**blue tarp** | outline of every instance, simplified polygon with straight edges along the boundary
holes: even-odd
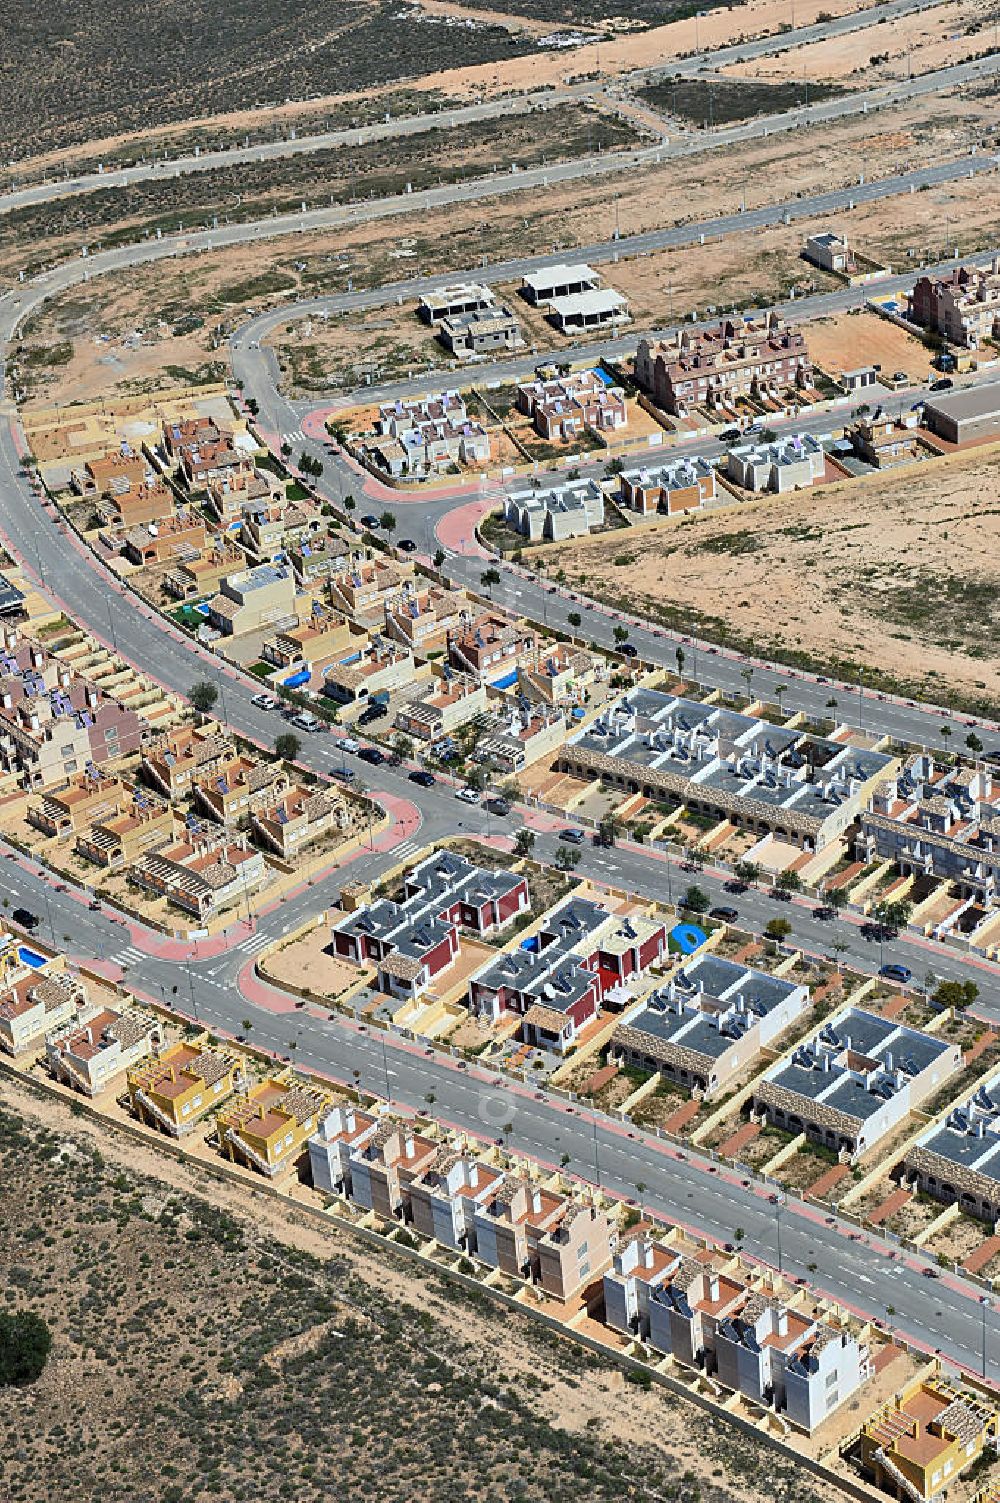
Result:
[[[284,686],[293,689],[297,688],[309,681],[311,674],[309,669],[302,669],[284,680]]]
[[[515,669],[492,681],[492,686],[499,689],[506,689],[511,687],[517,682],[518,676],[517,670]]]

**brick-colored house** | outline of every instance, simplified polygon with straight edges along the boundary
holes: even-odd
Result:
[[[695,407],[731,409],[740,398],[780,397],[790,390],[812,387],[812,367],[803,333],[795,327],[786,327],[778,314],[771,312],[765,320],[730,318],[708,328],[685,328],[669,341],[640,340],[635,361],[635,379],[660,407],[675,416],[685,416]]]

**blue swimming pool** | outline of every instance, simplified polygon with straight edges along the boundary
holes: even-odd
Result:
[[[33,969],[40,969],[46,962],[45,957],[23,945],[18,947],[18,954],[22,963]]]
[[[703,930],[694,924],[686,923],[679,923],[672,928],[668,937],[668,948],[670,952],[687,955],[691,954],[705,942],[707,936]]]

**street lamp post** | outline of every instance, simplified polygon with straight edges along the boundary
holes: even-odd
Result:
[[[601,1176],[599,1160],[599,1143],[597,1129],[598,1128],[596,1113],[592,1118],[595,1173],[596,1181],[598,1188],[601,1188]]]
[[[386,1098],[389,1103],[392,1099],[389,1073],[388,1069],[386,1043],[384,1031],[380,1037],[383,1060],[383,1066],[385,1078],[385,1082]]]
[[[987,1311],[991,1308],[988,1296],[983,1294],[980,1298],[982,1321],[982,1344],[981,1348],[982,1362],[982,1376],[985,1381],[987,1374]]]

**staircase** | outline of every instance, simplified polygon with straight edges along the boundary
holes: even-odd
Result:
[[[276,1167],[271,1165],[254,1150],[249,1145],[237,1132],[234,1128],[229,1128],[225,1134],[226,1140],[238,1149],[239,1153],[267,1177],[273,1177]]]
[[[875,1459],[884,1470],[914,1503],[924,1503],[923,1494],[899,1469],[889,1457],[884,1448],[879,1448],[875,1453]]]
[[[179,1136],[179,1128],[156,1104],[143,1090],[137,1089],[135,1093],[135,1099],[141,1104],[142,1108],[172,1136]]]

